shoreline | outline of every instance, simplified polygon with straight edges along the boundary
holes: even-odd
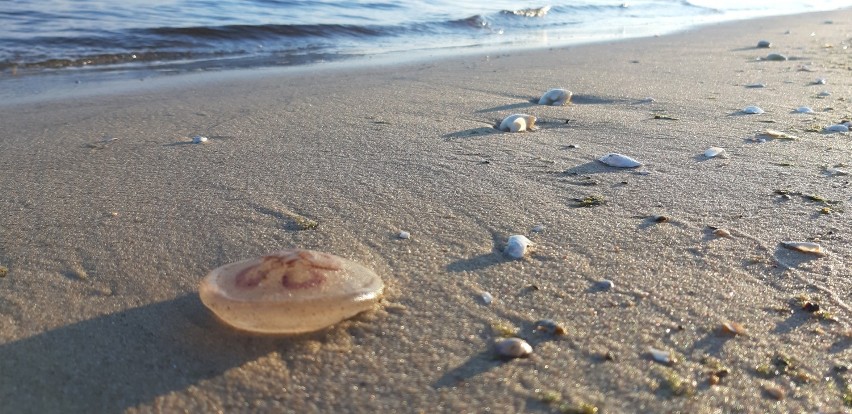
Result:
[[[848,411],[852,338],[849,304],[852,255],[850,176],[828,174],[828,167],[852,165],[849,134],[826,134],[819,129],[852,116],[849,45],[852,9],[716,24],[660,37],[360,68],[338,67],[282,73],[260,71],[166,79],[125,90],[107,83],[110,92],[4,106],[0,119],[0,211],[0,265],[10,270],[0,281],[0,399],[12,412],[208,412],[551,412],[596,407],[602,412],[697,412]],[[380,307],[320,332],[292,337],[246,335],[220,324],[198,299],[198,283],[212,268],[289,247],[321,250],[362,263],[379,273],[387,287]],[[529,358],[506,361],[495,357],[493,342],[506,334],[524,338],[534,349]],[[538,116],[537,132],[499,133],[494,125],[513,112]],[[508,236],[523,233],[536,245],[532,256],[512,261],[502,253]],[[636,158],[650,174],[606,167],[596,160],[611,151]],[[573,103],[562,108],[536,105],[539,94],[557,86],[573,91]],[[786,249],[787,241],[817,242],[829,253],[822,257]],[[554,319],[567,333],[556,337],[535,328],[538,320]],[[759,139],[767,128],[798,136],[798,140]],[[728,158],[703,156],[709,147],[724,147]],[[788,62],[756,60],[770,53],[786,53]],[[764,108],[761,116],[741,113],[749,104]],[[674,361],[661,364],[651,349],[666,352]],[[754,47],[763,38],[776,44],[769,50]],[[207,144],[191,144],[194,134],[209,137]],[[792,110],[807,105],[816,113],[799,115]],[[610,290],[596,289],[601,280],[613,281]],[[740,324],[746,334],[724,330]],[[603,200],[584,207],[583,199]]]

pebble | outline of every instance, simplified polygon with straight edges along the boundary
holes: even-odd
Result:
[[[405,231],[400,231],[398,235],[398,238],[401,239],[410,239],[411,236],[409,232]]]
[[[760,40],[757,44],[757,48],[770,48],[772,43],[766,40]]]
[[[610,280],[606,279],[605,279],[596,283],[596,287],[602,290],[610,290],[614,288],[614,282]]]
[[[762,83],[751,83],[753,84],[749,84],[745,85],[745,87],[750,88],[765,88],[766,86],[766,84]]]
[[[533,348],[527,342],[522,339],[513,337],[500,340],[495,343],[495,350],[498,355],[504,358],[522,358],[527,357],[532,354]]]
[[[228,325],[245,331],[272,334],[293,334],[317,331],[373,308],[379,300],[384,288],[381,278],[372,270],[356,262],[330,254],[316,251],[299,249],[288,249],[271,253],[264,256],[228,264],[212,270],[202,281],[199,287],[199,294],[203,304]]]
[[[192,142],[195,144],[199,144],[206,143],[208,140],[208,138],[203,136],[197,135],[192,138]]]
[[[763,109],[757,106],[748,106],[742,109],[742,112],[746,114],[761,114],[765,113]]]
[[[488,292],[482,292],[481,294],[481,298],[484,304],[489,305],[494,301],[493,296]]]
[[[820,79],[816,79],[813,84],[818,85],[823,85],[827,84],[827,80],[824,78],[818,78]]]

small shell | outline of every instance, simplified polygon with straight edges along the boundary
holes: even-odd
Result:
[[[317,331],[374,307],[379,300],[384,287],[382,280],[375,272],[355,262],[334,255],[310,250],[289,249],[272,253],[264,256],[225,265],[211,271],[202,281],[199,288],[200,300],[224,322],[236,328],[257,333],[292,334]]]
[[[808,242],[798,242],[786,241],[781,243],[783,247],[804,253],[811,254],[822,257],[827,255],[827,252],[818,243]]]
[[[193,140],[192,142],[195,144],[200,144],[204,143],[208,141],[208,138],[203,136],[197,135],[192,138]]]
[[[630,157],[621,154],[615,153],[608,153],[597,160],[603,163],[610,166],[614,167],[623,168],[633,168],[638,167],[644,165],[636,160]]]
[[[712,147],[705,150],[704,155],[705,157],[709,158],[713,158],[719,156],[725,157],[726,153],[725,149],[720,147]]]
[[[401,239],[410,239],[411,236],[409,232],[405,231],[400,231],[398,234],[398,238]]]
[[[532,242],[526,237],[522,235],[513,235],[508,238],[506,246],[504,250],[504,253],[514,259],[520,259],[524,257],[528,252],[532,246]]]
[[[762,83],[751,83],[753,84],[748,84],[744,86],[747,88],[765,88],[766,86],[766,84]]]
[[[714,235],[718,237],[733,238],[731,234],[728,230],[719,228],[720,229],[715,229],[713,232]]]
[[[572,92],[564,89],[552,89],[548,91],[540,98],[539,103],[541,105],[562,106],[569,102],[572,96]]]
[[[671,353],[667,351],[661,350],[649,346],[648,351],[652,358],[656,361],[668,365],[673,364],[676,362]]]
[[[771,61],[787,61],[788,57],[785,55],[777,53],[772,53],[767,55],[764,59],[764,60]]]
[[[533,352],[533,348],[527,342],[522,339],[513,337],[500,340],[495,343],[495,351],[500,357],[507,358],[521,358],[529,356]]]
[[[610,290],[614,288],[614,282],[610,280],[606,279],[605,279],[596,283],[596,287],[599,289],[604,290]]]
[[[782,139],[795,140],[799,138],[797,137],[780,131],[769,129],[759,132],[758,136],[766,137],[776,139]]]
[[[492,295],[488,292],[482,292],[480,296],[484,304],[489,305],[493,302],[494,299]]]
[[[763,387],[764,391],[771,397],[776,400],[782,400],[786,397],[786,393],[782,387],[775,385],[768,385]]]
[[[770,48],[772,43],[766,40],[760,40],[757,44],[757,48]]]
[[[567,332],[565,328],[556,322],[549,319],[536,321],[535,328],[538,331],[544,332],[551,335],[565,335]]]
[[[835,125],[831,125],[824,128],[825,133],[826,132],[833,133],[844,133],[849,132],[849,128],[847,125],[841,124],[837,124]]]
[[[500,130],[506,132],[517,132],[530,131],[534,130],[536,120],[535,116],[524,114],[514,114],[508,116],[503,119],[499,127]]]
[[[850,175],[850,172],[844,169],[839,168],[835,167],[829,167],[827,168],[826,169],[826,173],[830,175],[837,176],[845,176]]]
[[[826,97],[831,96],[831,93],[827,91],[823,91],[819,93],[816,95],[819,97]]]
[[[745,327],[737,322],[724,322],[721,326],[722,332],[735,335],[746,335],[747,331]]]
[[[546,228],[544,225],[540,224],[535,226],[531,229],[532,232],[537,233],[543,232]]]
[[[799,113],[808,113],[806,114],[814,113],[814,110],[811,108],[806,106],[802,106],[795,109],[794,112]]]
[[[823,85],[827,84],[827,80],[824,78],[819,78],[815,80],[813,84],[816,85]]]
[[[764,110],[759,107],[755,106],[751,105],[753,106],[748,106],[742,109],[742,112],[746,114],[763,114]]]

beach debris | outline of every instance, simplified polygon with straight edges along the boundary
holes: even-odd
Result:
[[[514,114],[508,116],[503,119],[499,127],[500,130],[506,132],[516,132],[533,131],[535,128],[536,117],[531,115],[523,114]]]
[[[540,224],[538,224],[531,229],[531,231],[535,233],[539,233],[544,231],[546,227],[544,225]]]
[[[545,320],[540,320],[535,323],[535,330],[537,331],[546,333],[552,335],[566,335],[567,332],[565,328],[556,322],[550,319],[543,319]]]
[[[727,158],[727,155],[725,149],[720,147],[711,147],[704,151],[704,156],[708,158],[720,157],[721,158]]]
[[[763,83],[751,83],[753,84],[748,84],[744,86],[747,88],[765,88],[767,84]]]
[[[838,167],[844,166],[842,164],[840,165],[836,165],[833,167],[827,167],[825,170],[826,174],[833,176],[845,176],[850,175],[850,171],[846,170]]]
[[[771,129],[767,129],[758,133],[758,137],[764,137],[774,139],[796,140],[798,137],[787,133]]]
[[[670,217],[663,215],[655,215],[657,216],[652,216],[650,217],[653,222],[658,223],[665,223],[670,221]]]
[[[802,113],[809,114],[814,113],[814,110],[811,108],[807,106],[802,106],[795,109],[794,112],[798,113]]]
[[[488,292],[481,292],[480,296],[482,300],[485,305],[490,305],[493,301],[494,299],[492,295]]]
[[[654,119],[661,120],[678,120],[680,119],[666,114],[655,114],[654,117]]]
[[[528,238],[522,235],[513,235],[508,238],[504,253],[514,259],[522,259],[531,249],[533,244]]]
[[[661,374],[663,381],[660,385],[669,391],[673,396],[686,396],[695,395],[697,383],[684,378],[675,371],[669,368],[661,369],[660,375]]]
[[[405,239],[403,240],[410,239],[411,236],[409,232],[405,231],[400,231],[397,236],[400,239]]]
[[[764,392],[772,398],[779,401],[785,399],[786,393],[783,388],[774,384],[769,385],[765,385],[763,388]]]
[[[564,89],[552,89],[548,91],[543,95],[541,97],[538,103],[541,105],[562,106],[569,102],[572,96],[572,92]]]
[[[638,167],[643,165],[642,163],[628,156],[616,153],[608,153],[597,160],[609,166],[620,168],[633,168]]]
[[[833,125],[827,126],[823,129],[824,132],[831,133],[844,133],[849,132],[849,126],[848,126],[844,124],[837,124]]]
[[[823,78],[819,78],[815,80],[814,79],[813,85],[823,85],[827,84],[827,79]]]
[[[507,338],[496,341],[494,345],[497,355],[504,359],[525,358],[532,354],[533,350],[530,344],[522,339],[515,337]]]
[[[195,135],[197,136],[193,136],[192,141],[195,144],[199,144],[206,143],[208,140],[208,138],[200,135]]]
[[[763,60],[772,61],[786,61],[790,59],[785,55],[778,53],[771,53],[766,56]]]
[[[757,48],[770,48],[772,44],[771,43],[770,41],[764,40],[759,40],[757,44]]]
[[[741,112],[747,114],[762,114],[766,111],[757,106],[751,105],[753,106],[748,106],[744,108],[743,108]]]
[[[656,101],[653,97],[652,97],[646,97],[636,102],[642,104],[657,102]]]
[[[820,244],[812,242],[805,242],[785,241],[780,244],[786,248],[792,250],[821,257],[826,256],[827,252],[824,250]]]
[[[596,283],[596,287],[601,290],[610,290],[614,288],[614,282],[611,280],[606,279],[599,281]]]
[[[653,360],[662,364],[671,365],[677,363],[671,352],[658,349],[652,347],[648,347],[648,352]]]
[[[581,199],[574,199],[578,203],[576,207],[591,207],[598,206],[602,205],[606,203],[604,196],[598,194],[594,194],[585,197]]]
[[[747,331],[745,327],[739,323],[731,321],[721,323],[721,332],[734,335],[747,335]]]
[[[226,324],[245,331],[273,334],[293,334],[317,331],[373,308],[380,298],[384,287],[382,280],[374,271],[356,262],[330,254],[317,251],[298,249],[286,249],[255,258],[224,265],[211,271],[202,281],[199,288],[200,300]]]
[[[4,278],[8,275],[9,271],[7,267],[4,266],[0,266],[0,278]]]
[[[827,97],[833,95],[828,91],[822,91],[818,93],[817,96],[818,97],[822,98]]]
[[[713,230],[713,235],[714,235],[718,237],[722,237],[732,239],[733,237],[729,230],[718,228]]]

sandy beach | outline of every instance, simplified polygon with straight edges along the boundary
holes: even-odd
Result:
[[[0,411],[13,413],[126,412],[477,412],[685,412],[847,412],[852,410],[852,210],[852,137],[849,133],[825,133],[822,128],[852,117],[852,10],[720,24],[662,37],[523,52],[477,54],[388,65],[325,65],[299,69],[186,76],[109,86],[111,93],[94,93],[85,83],[60,98],[3,104],[0,119],[0,265],[7,270],[0,281]],[[217,320],[198,299],[198,284],[210,269],[291,246],[319,250],[360,262],[379,273],[387,286],[381,306],[322,331],[298,336],[256,336],[232,329]],[[492,345],[503,336],[523,337],[535,350],[529,358],[501,360]],[[537,131],[505,134],[494,127],[513,112],[537,116]],[[508,236],[525,234],[536,246],[526,258],[513,261],[502,252]],[[560,108],[536,104],[542,93],[558,86],[574,92],[572,104]],[[641,161],[644,167],[618,170],[596,160],[615,151]],[[819,243],[828,254],[820,256],[784,248],[787,241]],[[567,334],[553,335],[535,328],[545,318],[559,322]],[[709,147],[724,147],[726,156],[710,158],[703,154]],[[763,135],[769,128],[797,138],[785,139]],[[750,104],[764,109],[763,115],[741,113]],[[786,55],[787,61],[764,60],[771,52]],[[206,144],[192,144],[194,134],[210,137]],[[755,47],[763,39],[773,42],[769,50]],[[652,348],[672,361],[655,361]],[[795,113],[803,105],[815,112]]]

